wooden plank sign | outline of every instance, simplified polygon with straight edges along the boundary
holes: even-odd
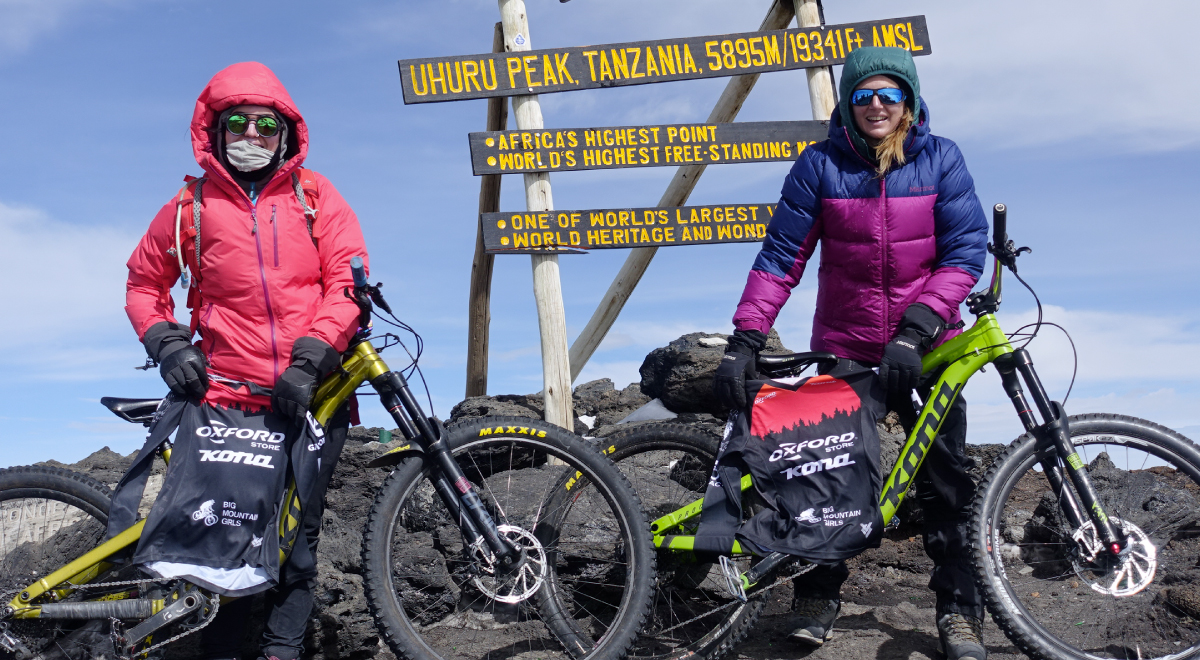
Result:
[[[754,242],[762,240],[777,204],[727,204],[665,208],[661,207],[585,210],[579,211],[515,212],[486,213],[481,215],[486,250],[490,253],[508,253],[579,252],[584,250],[719,243]]]
[[[405,104],[410,104],[568,91],[830,66],[843,63],[848,53],[862,46],[889,46],[909,49],[914,56],[931,54],[931,47],[924,15],[828,26],[637,42],[504,53],[398,60]],[[518,34],[514,39],[518,45],[526,43],[527,35]]]
[[[550,172],[637,167],[673,166],[692,164],[720,164],[795,160],[804,148],[827,137],[828,121],[780,121],[712,124],[686,124],[592,128],[547,129],[536,131],[502,131],[469,133],[469,139],[474,175],[545,171]]]

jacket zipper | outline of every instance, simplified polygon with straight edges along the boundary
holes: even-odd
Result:
[[[271,339],[273,384],[279,377],[277,342],[275,320],[271,303],[260,235],[257,231],[253,232],[255,238],[260,275],[266,308]],[[250,208],[252,220],[257,228],[257,213],[256,205]]]
[[[202,339],[206,333],[202,330],[207,329],[209,320],[210,319],[213,307],[213,303],[209,302],[206,306],[200,322],[201,333]],[[215,342],[210,340],[209,345],[209,349],[206,356],[211,364],[212,354],[215,346]]]
[[[891,339],[886,336],[890,328],[890,313],[889,304],[890,300],[889,279],[889,255],[887,205],[886,182],[886,176],[880,180],[881,196],[882,224],[882,273],[883,307],[883,322],[882,326],[885,334],[884,345]]]
[[[274,267],[278,268],[280,264],[279,261],[279,252],[278,235],[276,221],[276,215],[277,205],[272,203],[271,219],[273,239]]]

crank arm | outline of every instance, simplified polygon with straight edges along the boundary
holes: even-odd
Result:
[[[188,585],[174,602],[128,631],[125,637],[125,643],[128,647],[132,647],[159,629],[174,622],[203,607],[208,598],[193,586]]]

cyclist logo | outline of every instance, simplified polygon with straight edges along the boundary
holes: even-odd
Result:
[[[217,523],[218,519],[213,510],[215,500],[209,500],[204,502],[200,505],[199,509],[191,514],[193,521],[198,521],[203,520],[204,524],[211,527]]]
[[[795,517],[796,522],[804,522],[812,524],[822,523],[822,519],[814,515],[814,508],[809,508],[800,513],[800,515]]]

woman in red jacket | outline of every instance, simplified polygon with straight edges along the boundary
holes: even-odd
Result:
[[[340,364],[340,356],[357,330],[358,308],[342,291],[353,285],[348,260],[367,255],[357,217],[328,180],[301,167],[308,149],[307,125],[284,87],[266,66],[251,62],[232,65],[215,75],[198,97],[191,125],[192,148],[205,176],[190,183],[159,211],[128,262],[127,312],[136,332],[175,396],[207,411],[276,414],[279,424],[294,430],[302,427],[318,381]],[[299,657],[311,607],[314,564],[285,575],[268,595],[268,620],[263,642],[263,656],[287,660]],[[345,439],[349,415],[344,409],[330,422],[314,491],[305,511],[305,528],[313,557],[325,491]],[[204,631],[205,655],[210,658],[237,658],[249,601],[244,598],[221,608],[218,620]],[[170,288],[182,277],[189,290],[190,323],[180,323],[174,315]],[[221,469],[231,480],[264,476],[271,459],[256,465],[204,465],[202,469]],[[241,452],[228,432],[223,441],[197,434]],[[262,545],[262,536],[249,535],[246,543]],[[198,528],[212,516],[192,516]],[[220,454],[210,450],[201,461]]]

